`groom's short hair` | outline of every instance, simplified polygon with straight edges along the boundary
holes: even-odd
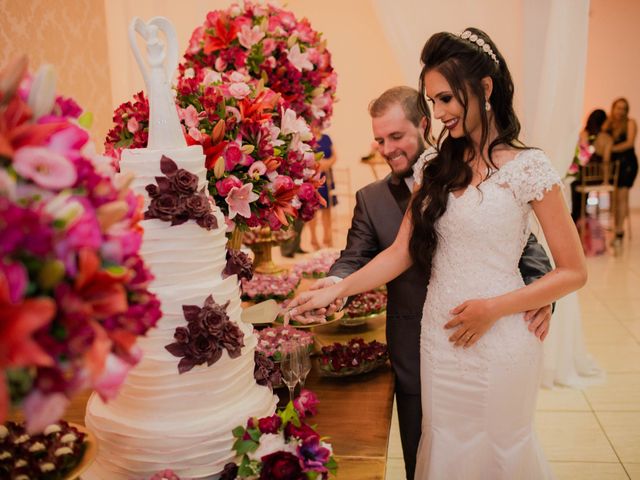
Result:
[[[406,86],[397,86],[389,89],[384,92],[370,103],[368,109],[371,117],[380,117],[392,106],[396,104],[400,104],[405,114],[406,118],[418,127],[423,116],[418,106],[419,92],[413,88]]]

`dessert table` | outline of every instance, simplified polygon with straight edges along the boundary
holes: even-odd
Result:
[[[392,412],[394,385],[393,374],[390,366],[386,365],[377,370],[363,375],[344,378],[333,378],[321,377],[315,365],[307,379],[305,387],[317,394],[319,401],[318,414],[312,418],[311,424],[316,424],[321,435],[329,437],[328,441],[332,444],[338,465],[337,479],[352,480],[381,480],[385,478],[386,459]],[[375,340],[385,342],[385,317],[381,316],[370,320],[365,325],[354,327],[344,327],[337,323],[313,328],[319,346],[327,345],[334,342],[345,342],[354,337],[361,337],[368,341]],[[75,398],[64,417],[68,421],[84,425],[85,408],[89,393]],[[288,400],[288,391],[281,388],[278,392],[283,403]]]

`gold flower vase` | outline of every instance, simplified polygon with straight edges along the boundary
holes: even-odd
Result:
[[[256,273],[267,274],[276,274],[284,271],[285,268],[277,265],[273,262],[272,255],[272,248],[275,243],[270,227],[261,227],[254,230],[255,236],[255,240],[248,246],[254,254],[254,270]]]
[[[232,231],[231,235],[228,240],[227,245],[227,249],[232,250],[240,250],[242,244],[243,234],[245,233],[236,226]]]

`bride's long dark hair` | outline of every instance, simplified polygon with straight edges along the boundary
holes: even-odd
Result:
[[[438,240],[435,224],[445,211],[450,192],[466,188],[471,182],[473,173],[468,161],[473,159],[475,150],[466,127],[466,120],[470,102],[478,102],[482,131],[479,151],[483,153],[489,140],[489,113],[485,107],[485,95],[481,80],[490,76],[494,86],[489,100],[498,136],[488,144],[488,158],[481,157],[491,172],[497,169],[492,159],[492,151],[498,145],[505,144],[518,148],[524,148],[518,137],[521,127],[513,107],[514,86],[511,75],[504,59],[493,42],[487,34],[477,28],[467,28],[467,30],[488,44],[497,61],[476,42],[445,32],[435,34],[427,41],[421,53],[422,69],[419,80],[420,88],[419,106],[422,112],[429,112],[426,100],[424,77],[427,72],[434,69],[444,76],[450,86],[453,95],[464,108],[463,127],[465,136],[452,138],[444,128],[436,143],[437,154],[423,169],[421,187],[414,196],[411,206],[413,225],[409,248],[413,261],[430,271]]]

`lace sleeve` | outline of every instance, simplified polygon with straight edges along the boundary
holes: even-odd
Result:
[[[531,149],[522,152],[518,157],[512,161],[512,165],[507,164],[505,170],[506,176],[506,180],[512,189],[516,197],[521,204],[525,204],[535,200],[541,200],[547,191],[551,190],[554,185],[562,185],[561,178],[552,165],[546,154],[540,150],[535,149]]]
[[[413,167],[413,175],[414,181],[416,185],[421,185],[423,176],[423,172],[426,164],[429,161],[437,155],[437,151],[432,147],[428,147],[420,156],[416,162]]]

